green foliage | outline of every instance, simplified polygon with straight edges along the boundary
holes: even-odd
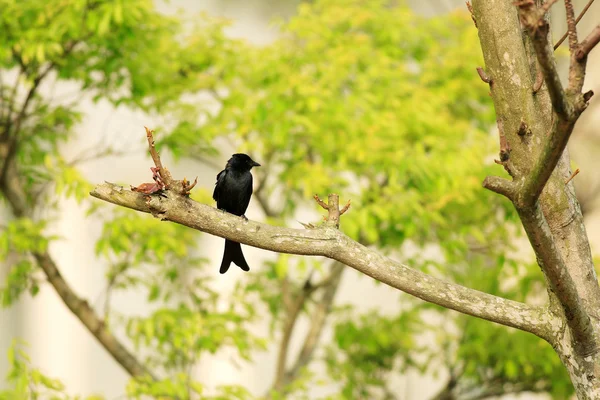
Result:
[[[323,0],[300,5],[299,14],[281,25],[282,37],[269,46],[240,52],[222,109],[202,128],[206,132],[228,132],[239,141],[241,149],[250,152],[269,168],[264,198],[283,195],[282,207],[276,209],[280,217],[292,216],[298,206],[306,204],[313,193],[340,193],[341,199],[352,198],[353,208],[342,220],[342,230],[356,240],[385,249],[397,249],[408,241],[423,249],[406,261],[412,266],[485,291],[515,299],[528,295],[540,295],[529,276],[518,275],[523,265],[504,256],[512,250],[506,236],[520,233],[517,216],[509,203],[497,195],[481,189],[482,178],[498,169],[491,157],[497,149],[496,139],[488,133],[495,118],[487,87],[480,82],[472,67],[482,64],[476,33],[466,12],[430,19],[418,17],[406,5],[389,6],[388,1]],[[336,346],[328,355],[331,377],[345,377],[344,398],[372,396],[385,386],[385,377],[401,365],[425,370],[425,365],[416,365],[408,347],[401,344],[423,330],[436,331],[416,324],[394,325],[404,314],[342,321],[336,326]],[[495,340],[508,330],[481,321],[478,346],[495,347],[496,353],[506,357],[478,357],[469,342],[462,343],[457,355],[466,350],[479,370],[494,371],[478,376],[465,369],[463,380],[482,386],[497,378],[509,384],[519,380],[531,385],[540,380],[543,375],[520,373],[537,367],[515,353],[503,351],[508,342]],[[275,320],[281,318],[282,306],[279,295],[283,283],[299,288],[305,275],[287,272],[293,269],[282,256],[246,288],[259,293]],[[560,362],[549,347],[543,345],[539,362],[546,362],[557,387],[568,380]],[[540,340],[520,333],[513,333],[525,354],[540,348]],[[398,347],[390,350],[378,329],[396,332]],[[452,367],[452,362],[439,352],[428,354],[428,361]],[[449,316],[438,310],[438,317],[449,318],[460,331],[465,317]],[[425,247],[432,246],[441,253],[441,259],[423,256]],[[499,285],[514,273],[521,281],[509,288]],[[445,346],[457,337],[441,333],[440,345]],[[340,359],[352,360],[342,369]],[[296,284],[287,282],[292,275]],[[349,346],[357,342],[365,346]]]
[[[517,300],[539,295],[539,276],[532,267],[507,258],[509,233],[517,232],[515,212],[503,198],[480,188],[483,177],[499,168],[490,160],[498,145],[489,132],[495,118],[486,85],[480,83],[473,66],[482,65],[475,29],[466,12],[428,19],[415,15],[404,3],[381,0],[320,0],[302,3],[296,16],[280,24],[281,36],[272,44],[258,48],[225,37],[226,21],[206,17],[166,17],[154,9],[152,0],[74,0],[32,1],[0,0],[0,70],[21,71],[18,91],[3,84],[1,94],[15,116],[27,92],[33,95],[19,132],[18,171],[30,204],[40,208],[65,195],[83,201],[91,187],[74,162],[61,154],[62,146],[72,140],[82,116],[77,101],[62,103],[40,95],[34,90],[42,78],[77,84],[82,95],[152,114],[159,122],[159,146],[177,157],[199,158],[217,154],[213,139],[226,134],[263,164],[257,180],[264,185],[259,202],[272,224],[288,224],[299,209],[308,206],[313,194],[340,193],[342,199],[352,198],[353,207],[342,219],[342,230],[353,238],[391,253],[415,244],[420,251],[405,260],[413,266],[475,288]],[[250,393],[238,386],[225,386],[206,396],[202,383],[191,380],[187,372],[204,354],[234,347],[242,358],[250,361],[252,352],[266,348],[265,340],[248,333],[248,327],[259,315],[253,300],[259,299],[269,312],[272,337],[285,317],[282,288],[296,295],[311,274],[327,275],[320,261],[278,255],[236,288],[225,308],[220,295],[211,289],[211,280],[194,231],[122,209],[106,220],[95,253],[107,261],[106,324],[121,324],[146,361],[168,376],[157,381],[132,380],[126,389],[132,398],[248,399]],[[549,347],[532,336],[423,305],[397,315],[336,313],[334,340],[324,356],[330,377],[343,385],[342,398],[372,398],[384,391],[388,376],[410,370],[437,372],[431,365],[461,371],[461,388],[484,387],[492,382],[530,387],[538,384],[559,398],[573,391],[558,360]],[[44,223],[23,218],[9,223],[0,235],[0,259],[16,256],[0,295],[3,306],[12,304],[24,290],[38,291],[30,252],[45,251],[51,238],[43,235]],[[61,385],[34,372],[21,355],[12,358],[14,390],[6,398],[28,397],[30,380],[52,396],[65,396]],[[142,288],[154,310],[147,315],[111,319],[110,296],[113,291]],[[308,367],[289,387],[290,393],[303,393],[316,378]],[[439,349],[422,349],[417,339],[422,333],[436,334]],[[451,329],[441,331],[424,323],[430,317],[445,320]],[[211,205],[210,190],[198,189],[192,196]],[[11,127],[0,110],[0,134]],[[423,256],[432,246],[440,257]],[[513,285],[500,284],[513,276]],[[311,313],[311,303],[302,312]]]
[[[11,384],[12,388],[8,390],[0,391],[0,400],[31,399],[68,400],[102,400],[104,397],[94,395],[83,398],[79,396],[69,396],[65,391],[64,385],[59,380],[46,376],[38,369],[31,367],[30,359],[18,343],[14,342],[8,350],[8,360],[11,367],[6,380]]]
[[[17,300],[23,292],[28,291],[33,295],[37,294],[39,287],[38,283],[33,274],[37,269],[37,267],[29,255],[30,252],[42,252],[46,250],[49,241],[53,237],[46,237],[42,234],[46,226],[45,222],[35,222],[27,218],[22,218],[10,222],[0,233],[0,260],[6,263],[8,270],[5,283],[0,288],[0,302],[3,308],[9,306]]]
[[[423,368],[415,357],[420,351],[417,341],[418,333],[423,330],[422,316],[418,307],[414,307],[391,318],[381,315],[375,310],[358,318],[348,319],[339,323],[335,327],[333,345],[328,348],[326,359],[327,368],[332,379],[342,385],[341,398],[376,398],[380,388],[385,387],[388,376],[392,372],[406,372],[409,367]]]
[[[254,398],[247,390],[240,386],[234,385],[222,385],[218,387],[216,395],[204,395],[204,388],[201,383],[190,379],[189,375],[181,373],[175,375],[172,379],[166,380],[154,381],[150,379],[145,379],[131,380],[127,388],[127,392],[130,397],[134,399],[143,399],[149,395],[157,399],[173,399],[173,398],[185,400],[191,399],[206,400],[249,400]]]

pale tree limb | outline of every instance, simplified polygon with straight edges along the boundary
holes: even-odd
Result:
[[[352,240],[329,224],[315,229],[295,229],[273,226],[252,221],[245,221],[240,218],[199,203],[171,191],[166,191],[163,196],[151,196],[139,194],[110,183],[105,183],[97,186],[90,194],[94,197],[121,206],[143,212],[149,213],[162,220],[171,221],[197,230],[259,248],[277,252],[301,255],[322,256],[339,261],[381,282],[432,303],[487,320],[533,333],[548,340],[548,323],[553,318],[544,307],[533,307],[526,304],[502,298],[439,279],[394,261]]]

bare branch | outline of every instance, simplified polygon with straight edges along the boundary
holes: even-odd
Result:
[[[156,379],[116,338],[106,326],[103,320],[99,318],[95,312],[90,306],[87,301],[80,298],[65,281],[53,260],[47,252],[42,253],[34,253],[34,257],[65,304],[73,313],[96,338],[111,355],[131,376],[135,377],[150,376],[154,379]]]
[[[146,131],[147,140],[148,140],[150,154],[158,171],[159,174],[167,189],[170,188],[173,182],[173,179],[170,173],[167,169],[163,167],[160,157],[155,147],[155,142],[153,136],[153,131],[146,127],[144,127]]]
[[[163,220],[175,222],[197,230],[259,248],[277,252],[301,255],[322,256],[336,260],[386,284],[429,302],[467,314],[533,333],[541,337],[547,337],[547,324],[553,318],[544,309],[505,299],[436,278],[392,260],[352,240],[330,225],[315,229],[296,229],[277,227],[252,221],[245,222],[236,217],[199,203],[170,191],[166,191],[166,196],[148,196],[139,194],[110,183],[99,184],[91,193],[92,196],[111,203],[143,212],[150,213]]]
[[[471,1],[466,1],[466,5],[469,12],[476,28],[477,28],[477,22],[475,18],[472,6],[470,2]]]
[[[565,186],[566,185],[580,172],[580,170],[578,167],[565,182]]]
[[[600,24],[593,29],[590,33],[581,43],[579,47],[576,52],[576,59],[579,61],[583,60],[590,52],[600,41]]]
[[[480,78],[482,81],[491,85],[493,83],[493,79],[486,74],[482,67],[477,67],[476,69]]]
[[[320,198],[317,193],[316,195],[315,193],[314,198],[315,200],[323,209],[328,210],[328,205],[322,200]]]
[[[572,0],[564,0],[565,3],[566,17],[568,29],[567,27],[567,33],[569,41],[569,49],[571,53],[575,51],[577,47],[578,43],[577,34],[576,24]]]
[[[569,86],[567,91],[573,94],[579,94],[583,87],[585,75],[585,71],[587,59],[577,59],[578,45],[577,31],[572,0],[565,0],[566,18],[568,27],[567,32],[569,40],[570,63],[569,68],[569,79],[568,77]],[[578,114],[584,110],[586,105],[579,105],[576,111]],[[573,118],[577,118],[576,114]]]
[[[105,325],[103,321],[90,306],[87,301],[80,298],[67,283],[54,261],[48,252],[34,252],[33,255],[40,267],[44,272],[47,278],[65,304],[84,325],[90,331],[117,362],[133,376],[139,377],[148,375],[154,378],[153,374],[146,369],[124,346]],[[25,203],[26,196],[16,173],[14,161],[9,163],[5,179],[0,182],[0,189],[8,201],[15,216],[21,218],[29,215],[34,211]]]
[[[530,207],[521,208],[516,206],[520,218],[536,255],[537,261],[547,277],[551,289],[559,300],[564,311],[567,323],[571,332],[576,350],[580,355],[585,356],[595,353],[599,350],[597,341],[590,318],[579,295],[575,284],[557,248],[553,237],[540,205],[537,203]]]
[[[340,211],[340,215],[342,215],[347,211],[348,211],[351,205],[351,200],[348,200],[346,204]]]
[[[549,30],[549,24],[545,19],[544,14],[555,1],[549,1],[544,4],[541,9],[536,9],[532,1],[526,0],[518,3],[519,14],[523,23],[530,33],[540,68],[542,70],[550,96],[554,110],[560,119],[569,120],[573,114],[573,108],[566,96],[554,61],[553,49],[548,40]]]
[[[594,0],[589,0],[587,4],[584,7],[581,12],[575,20],[575,24],[578,24],[590,7],[593,4]],[[556,50],[564,41],[567,37],[568,35],[568,31],[564,33],[564,34],[557,42],[554,46],[554,50]]]
[[[555,168],[567,144],[575,125],[575,121],[565,121],[554,119],[549,135],[544,143],[544,147],[537,160],[530,174],[525,179],[524,185],[518,196],[517,202],[519,206],[532,205],[536,202]]]
[[[297,376],[301,369],[305,367],[311,360],[326,322],[328,316],[345,267],[343,264],[337,262],[333,265],[331,274],[323,281],[313,286],[313,289],[323,287],[325,288],[322,296],[311,315],[311,323],[308,334],[306,335],[303,346],[296,361],[292,367],[286,374],[286,382],[291,382]]]
[[[495,176],[489,176],[485,178],[483,183],[483,187],[494,192],[502,195],[512,200],[515,195],[515,183],[506,179]]]
[[[289,347],[289,343],[295,326],[308,294],[306,290],[301,289],[291,303],[291,307],[286,310],[286,317],[284,325],[283,334],[279,348],[278,360],[277,361],[275,382],[273,386],[274,390],[280,390],[285,386],[286,364]]]

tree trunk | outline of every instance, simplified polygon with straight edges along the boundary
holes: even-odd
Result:
[[[600,292],[580,208],[575,195],[572,183],[564,184],[571,175],[568,150],[564,150],[538,201],[531,207],[522,207],[518,200],[512,199],[518,211],[537,256],[538,262],[549,284],[550,312],[559,317],[560,324],[551,324],[549,335],[545,339],[549,341],[567,368],[579,399],[600,399],[600,356],[597,345],[598,319],[596,310],[600,302]],[[505,143],[501,143],[501,149],[507,153],[500,158],[509,158],[504,165],[513,175],[526,176],[535,173],[534,169],[557,119],[548,87],[548,75],[545,83],[535,94],[533,90],[540,67],[530,36],[520,22],[518,11],[512,0],[473,0],[473,10],[485,61],[486,76],[491,79],[490,88],[496,111],[500,134],[504,136]],[[574,332],[580,332],[575,323],[571,325],[565,322],[577,317],[572,315],[578,313],[583,325],[587,324],[592,332],[583,333],[594,345],[584,346],[579,339],[573,341]],[[570,295],[572,300],[581,305],[581,310],[574,310],[565,305],[565,297],[557,296],[562,284],[568,285],[572,281],[575,293]],[[545,252],[552,252],[564,267],[555,277],[550,275]],[[541,238],[548,233],[547,237],[554,242],[552,248],[544,244]],[[524,184],[515,177],[516,187]],[[534,208],[542,209],[537,216]]]

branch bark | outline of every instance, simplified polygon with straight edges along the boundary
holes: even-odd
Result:
[[[251,221],[246,222],[236,217],[167,190],[164,196],[147,196],[133,192],[115,184],[105,183],[97,186],[90,194],[94,197],[121,206],[143,212],[150,213],[161,220],[170,221],[204,232],[266,250],[299,255],[322,256],[336,260],[388,285],[432,303],[470,315],[533,333],[548,340],[548,324],[552,319],[545,308],[531,306],[495,296],[442,280],[413,269],[383,256],[376,251],[360,245],[330,225],[315,229],[296,229],[277,227]]]
[[[581,211],[571,184],[566,182],[571,175],[569,155],[566,146],[579,115],[585,110],[590,95],[581,93],[585,76],[586,59],[576,60],[578,48],[573,9],[567,0],[567,11],[571,54],[568,89],[563,88],[556,69],[545,12],[553,2],[548,0],[540,9],[536,5],[541,1],[523,0],[517,2],[473,0],[473,8],[478,24],[478,31],[487,69],[495,79],[492,94],[497,116],[504,121],[506,134],[512,146],[510,160],[516,172],[513,177],[514,197],[512,201],[517,210],[548,284],[549,311],[562,321],[553,331],[551,343],[569,372],[579,398],[584,399],[600,398],[599,354],[596,312],[600,299],[600,292]],[[542,85],[536,94],[531,93],[538,70],[536,62],[543,73],[546,85]],[[487,178],[488,186],[507,192],[505,182]],[[521,121],[526,121],[530,134],[519,135]]]
[[[107,328],[104,322],[90,306],[88,302],[77,296],[67,283],[57,267],[54,261],[48,253],[33,253],[34,257],[56,291],[65,304],[71,311],[83,324],[120,365],[133,377],[138,377],[149,376],[153,379],[157,379],[152,373],[144,367]]]
[[[288,371],[285,376],[286,382],[292,382],[298,375],[298,374],[311,360],[326,322],[327,316],[329,315],[334,298],[340,283],[345,266],[340,263],[334,263],[331,274],[328,277],[325,282],[320,282],[318,286],[313,286],[313,288],[324,287],[324,290],[321,299],[316,305],[311,317],[311,324],[302,348],[295,363]]]
[[[576,59],[580,61],[585,59],[589,53],[600,41],[600,24],[595,27],[581,43],[576,53]]]

